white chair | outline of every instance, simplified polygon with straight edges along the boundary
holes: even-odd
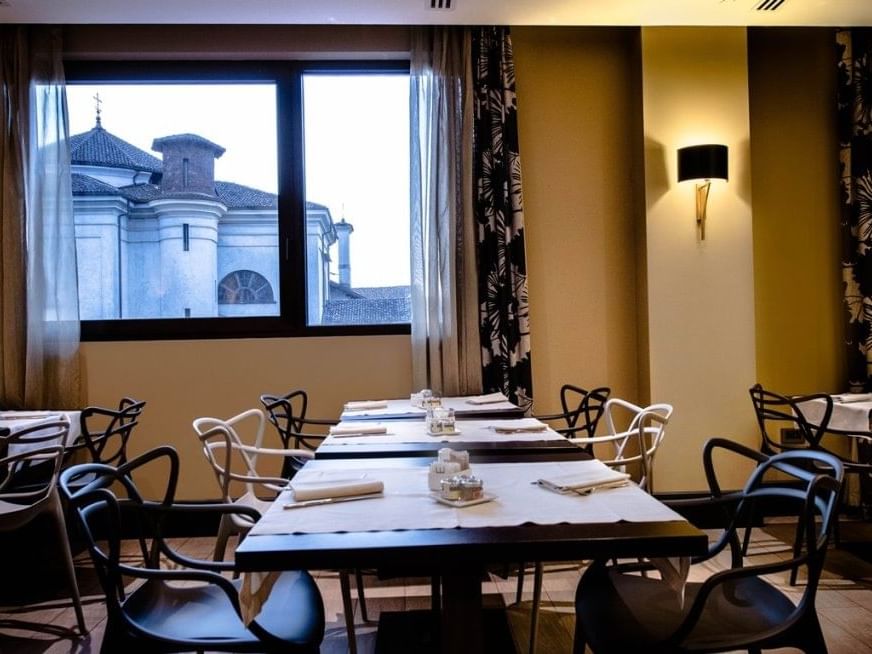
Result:
[[[276,449],[263,447],[263,440],[266,421],[264,413],[260,409],[252,408],[226,420],[209,417],[203,417],[193,420],[193,426],[202,444],[203,452],[212,468],[220,488],[224,502],[251,507],[262,514],[270,505],[273,499],[289,483],[286,478],[266,476],[257,471],[258,458],[263,455],[311,459],[315,457],[312,451],[301,449]],[[247,533],[254,524],[249,519],[240,515],[232,515],[221,519],[214,555],[215,560],[223,560],[227,541],[230,535]],[[253,425],[253,444],[246,444],[239,435],[242,424]],[[241,483],[245,491],[238,494],[237,487]]]
[[[638,486],[649,493],[653,492],[653,463],[656,452],[665,437],[666,428],[674,408],[668,404],[655,404],[645,407],[641,407],[619,398],[613,398],[606,401],[605,414],[607,435],[568,439],[572,442],[587,448],[610,443],[612,447],[612,455],[607,457],[597,456],[605,464],[625,471],[627,464],[639,463],[641,470]],[[615,414],[623,414],[627,419],[627,426],[619,431]],[[638,451],[632,447],[631,443],[637,443]]]
[[[58,490],[57,482],[70,425],[65,418],[57,421],[47,421],[19,430],[4,438],[0,438],[0,533],[10,533],[14,538],[19,530],[42,515],[48,514],[52,520],[70,591],[80,635],[86,635],[88,630],[84,617],[66,526],[63,508]]]
[[[260,455],[290,457],[297,461],[314,459],[314,452],[308,449],[279,449],[262,447],[266,420],[265,413],[259,409],[252,408],[226,420],[208,417],[193,420],[193,427],[201,441],[204,453],[212,468],[222,492],[222,499],[228,503],[247,506],[262,514],[270,505],[275,495],[287,486],[288,478],[264,476],[256,470]],[[233,534],[245,535],[255,523],[248,518],[237,514],[222,515],[213,559],[223,560],[228,538]],[[350,583],[347,571],[340,571],[340,581],[350,653],[355,654],[356,648],[353,607],[351,602]],[[246,445],[239,435],[240,425],[246,422],[254,427],[253,445]],[[244,491],[241,495],[233,492],[239,483],[243,483]],[[362,596],[363,590],[359,583],[357,592]],[[269,494],[271,498],[263,500],[262,495]]]
[[[598,446],[611,444],[612,450],[607,457],[597,456],[606,465],[625,471],[628,464],[640,463],[640,476],[638,486],[651,494],[653,487],[653,465],[654,457],[665,436],[666,428],[674,408],[668,404],[655,404],[645,407],[641,407],[622,399],[612,398],[605,403],[605,417],[608,434],[600,436],[592,436],[568,439],[581,447],[590,450]],[[531,616],[529,654],[535,653],[539,609],[541,598],[543,567],[542,562],[536,562],[534,570],[534,584]],[[624,417],[626,421],[626,428],[618,430],[618,416]]]

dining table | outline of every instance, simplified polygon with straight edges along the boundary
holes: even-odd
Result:
[[[452,396],[440,397],[434,400],[434,404],[446,409],[452,409],[457,418],[487,417],[492,418],[514,418],[523,416],[525,412],[523,408],[513,403],[504,394],[495,393],[478,396]],[[427,407],[415,402],[410,398],[346,402],[340,416],[341,421],[360,420],[424,420],[427,413]]]
[[[824,439],[830,439],[829,446],[837,445],[835,441],[842,439],[841,448],[851,460],[864,464],[872,464],[872,393],[846,393],[833,395],[832,410],[826,428],[854,436],[847,439],[837,433],[824,435]],[[865,486],[857,475],[846,475],[844,501],[847,505],[857,507],[861,506],[872,507],[872,483],[867,480]],[[828,402],[823,398],[816,398],[801,403],[797,406],[807,421],[818,427],[824,418]]]
[[[291,485],[326,483],[337,480],[380,481],[384,491],[369,499],[308,505],[288,511],[284,506],[297,503],[292,489],[282,491],[234,553],[237,568],[247,574],[298,569],[341,569],[428,566],[441,579],[443,604],[440,613],[439,647],[445,653],[493,651],[492,636],[483,628],[482,579],[489,565],[624,557],[673,557],[702,555],[707,549],[707,535],[633,484],[589,493],[556,493],[540,482],[580,474],[582,465],[601,465],[579,450],[573,460],[550,458],[546,455],[523,460],[517,456],[480,457],[472,463],[472,473],[482,479],[489,500],[470,506],[445,505],[427,488],[429,457],[313,459],[293,478]]]
[[[502,455],[528,458],[532,456],[545,455],[556,457],[572,458],[582,449],[547,425],[534,418],[489,419],[477,418],[457,420],[454,430],[431,432],[422,420],[343,421],[336,425],[318,447],[315,454],[318,459],[332,459],[436,456],[440,449],[466,450],[472,457]]]

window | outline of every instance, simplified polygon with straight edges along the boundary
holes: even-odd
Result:
[[[378,63],[75,63],[67,65],[70,141],[83,339],[223,337],[360,333],[407,333],[409,320],[409,165],[408,64]]]

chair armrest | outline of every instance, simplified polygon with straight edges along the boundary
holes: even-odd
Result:
[[[612,442],[618,440],[622,440],[636,433],[635,431],[631,432],[623,432],[601,436],[590,437],[568,438],[569,442],[580,445],[587,445],[601,443]],[[562,432],[571,430],[557,430]]]
[[[293,456],[312,460],[315,456],[311,450],[297,449],[263,448],[253,446],[235,444],[234,448],[258,455],[262,454],[284,456],[282,457]]]
[[[566,414],[562,413],[555,413],[553,414],[532,414],[531,417],[542,421],[550,421],[562,419],[566,419]]]
[[[718,437],[714,437],[707,440],[704,446],[703,457],[704,469],[708,485],[713,497],[717,497],[723,494],[719,484],[717,480],[717,476],[714,469],[713,454],[716,449],[723,449],[756,462],[758,465],[769,459],[768,455],[733,441]]]

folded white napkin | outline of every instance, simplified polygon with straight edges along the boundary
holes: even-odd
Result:
[[[352,401],[346,402],[344,407],[346,411],[358,411],[363,410],[387,408],[387,401],[383,400],[369,400],[365,401]]]
[[[290,486],[294,493],[294,500],[298,502],[302,501],[329,498],[336,498],[379,493],[383,492],[384,486],[383,481],[377,480],[357,479],[359,480],[335,481],[291,482]]]
[[[548,427],[546,424],[535,419],[519,419],[521,420],[509,421],[492,426],[494,432],[508,434],[513,433],[540,432],[545,431]]]
[[[470,397],[466,401],[467,404],[480,405],[504,402],[508,401],[507,397],[502,392],[496,392],[494,393]]]
[[[379,424],[359,424],[366,421],[355,421],[357,422],[342,423],[330,427],[329,432],[333,436],[346,435],[371,435],[386,434],[388,429],[384,426]]]
[[[847,393],[843,394],[837,394],[832,396],[834,402],[843,403],[863,402],[872,401],[872,393]]]
[[[625,484],[631,475],[614,470],[597,460],[579,462],[580,470],[572,474],[560,475],[538,480],[539,485],[554,491],[563,493],[584,491]]]

